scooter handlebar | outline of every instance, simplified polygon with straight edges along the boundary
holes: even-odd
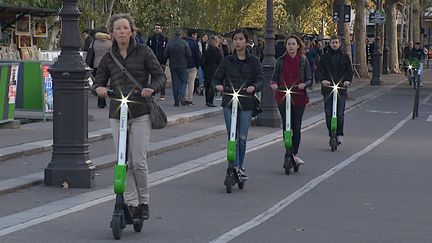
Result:
[[[122,93],[114,91],[115,90],[107,89],[107,95],[110,97],[117,97],[122,95]],[[141,96],[141,92],[138,90],[134,90],[130,95],[130,96],[134,96],[137,97]]]

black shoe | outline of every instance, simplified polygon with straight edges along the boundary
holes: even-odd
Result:
[[[174,106],[177,107],[179,106],[179,103],[175,103]]]
[[[138,206],[136,210],[136,213],[134,213],[138,216],[137,217],[142,219],[145,220],[149,219],[149,208],[148,204],[141,204],[139,205]]]
[[[138,207],[130,206],[126,207],[128,208],[128,211],[131,217],[133,218],[137,218],[136,212],[137,212]]]
[[[181,105],[185,106],[189,104],[188,103],[187,101],[181,101]]]
[[[211,103],[207,105],[209,106],[207,107],[215,107],[217,106],[212,103]]]

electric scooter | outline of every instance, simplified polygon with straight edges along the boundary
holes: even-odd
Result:
[[[279,86],[278,91],[285,93],[285,129],[283,132],[284,145],[287,151],[290,151],[288,157],[285,157],[283,167],[285,170],[285,174],[287,175],[291,174],[290,173],[292,167],[296,173],[299,171],[299,166],[294,160],[294,159],[293,155],[291,151],[292,147],[292,140],[291,119],[291,96],[292,92],[291,89],[298,86],[296,85],[288,89],[287,87],[280,87]]]
[[[227,156],[228,166],[226,175],[224,183],[226,187],[226,193],[232,193],[232,187],[236,184],[238,184],[239,189],[244,189],[245,181],[240,180],[234,167],[234,163],[236,156],[236,151],[237,143],[236,139],[237,125],[237,117],[239,101],[238,96],[239,98],[239,92],[247,89],[240,89],[239,91],[226,91],[225,94],[233,95],[232,102],[231,120],[230,127],[230,131],[229,140],[227,143]],[[229,92],[234,92],[230,94]]]
[[[339,144],[337,140],[336,132],[337,130],[337,113],[338,93],[338,89],[342,89],[339,87],[338,88],[338,84],[333,84],[333,86],[331,86],[333,89],[333,93],[332,91],[333,96],[332,109],[332,114],[330,130],[330,141],[329,146],[330,144],[331,151],[336,151]]]
[[[140,218],[135,218],[129,213],[128,206],[125,202],[123,193],[124,194],[126,186],[126,177],[128,158],[128,139],[129,135],[128,120],[128,97],[123,97],[121,101],[120,110],[120,125],[119,130],[118,153],[118,161],[114,168],[114,191],[116,194],[116,201],[111,223],[110,224],[114,239],[118,240],[121,238],[123,230],[127,225],[132,224],[135,232],[141,232],[144,220]],[[108,90],[108,95],[112,98],[115,94],[112,90]],[[130,95],[139,95],[134,93]]]

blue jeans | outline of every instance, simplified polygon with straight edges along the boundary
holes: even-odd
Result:
[[[236,157],[234,162],[234,166],[237,167],[243,168],[244,159],[246,150],[246,146],[248,130],[250,126],[253,111],[242,111],[238,110],[237,119],[237,124],[236,139],[237,143],[236,150]],[[229,139],[230,130],[231,122],[231,116],[232,108],[223,108],[225,123],[227,128],[228,138]]]
[[[202,67],[200,66],[198,70],[198,77],[199,83],[199,87],[204,87],[204,73]]]
[[[173,92],[175,104],[179,104],[181,98],[183,101],[185,94],[188,78],[188,73],[186,67],[185,69],[181,69],[171,68],[170,70],[172,81]]]

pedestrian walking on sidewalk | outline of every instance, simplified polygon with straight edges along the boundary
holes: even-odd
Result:
[[[164,58],[164,53],[166,46],[168,42],[168,38],[164,35],[163,34],[163,29],[162,25],[158,23],[154,25],[154,35],[153,35],[148,39],[147,44],[153,51],[156,57],[161,65],[163,71],[165,71],[166,65],[166,61]],[[165,85],[161,90],[160,94],[160,98],[161,100],[165,100]]]
[[[100,28],[100,31],[95,34],[95,38],[93,42],[93,47],[94,56],[92,68],[93,68],[93,77],[97,76],[96,75],[99,64],[105,54],[110,51],[112,44],[111,37],[107,32],[107,28],[104,26]],[[106,107],[106,98],[104,97],[98,97],[97,107],[102,108]]]
[[[327,129],[328,127],[329,137],[331,136],[331,122],[332,114],[333,94],[334,96],[333,87],[338,86],[337,119],[337,128],[336,135],[338,144],[342,144],[344,133],[344,117],[345,105],[347,97],[347,87],[351,84],[353,76],[351,61],[348,55],[340,49],[341,43],[341,38],[337,35],[332,35],[330,41],[330,47],[328,52],[323,57],[318,67],[317,71],[319,74],[318,76],[322,85],[321,88],[321,92],[324,98],[324,104]]]
[[[209,107],[216,107],[213,103],[214,97],[214,90],[212,86],[212,80],[215,73],[217,69],[223,58],[221,53],[217,46],[217,36],[211,36],[208,41],[207,48],[202,57],[201,66],[203,67],[204,73],[205,90],[206,104]]]
[[[169,60],[169,65],[172,81],[172,86],[174,98],[174,106],[179,106],[179,104],[186,105],[185,98],[185,93],[187,85],[188,77],[187,65],[188,63],[188,58],[192,56],[190,48],[187,42],[181,38],[183,34],[181,30],[176,30],[172,39],[168,43],[165,49],[164,54],[164,60]]]
[[[198,35],[197,31],[193,29],[189,29],[187,32],[187,36],[185,39],[189,46],[192,54],[189,58],[188,56],[187,64],[188,80],[185,98],[185,101],[186,105],[194,105],[192,101],[193,96],[194,92],[195,79],[197,78],[197,74],[198,70],[200,64],[201,54],[199,50],[198,41],[197,42]]]
[[[128,14],[117,14],[110,17],[108,30],[114,39],[112,47],[112,53],[134,78],[135,77],[145,88],[141,90],[128,78],[123,74],[122,70],[116,63],[110,53],[105,54],[101,61],[96,75],[94,88],[99,97],[107,97],[107,91],[106,86],[109,79],[110,81],[110,87],[114,92],[124,94],[125,96],[135,90],[139,90],[142,96],[130,96],[129,98],[132,102],[128,103],[129,109],[129,117],[128,122],[130,134],[128,146],[128,165],[126,185],[125,200],[128,205],[129,210],[134,217],[146,219],[149,217],[149,187],[148,183],[147,150],[150,138],[151,126],[147,97],[160,91],[166,81],[166,77],[159,63],[152,50],[146,45],[137,45],[133,37],[136,27],[134,23],[134,19]],[[119,109],[121,97],[116,96],[111,99],[110,104],[109,119],[116,150],[118,148],[119,126]],[[148,81],[149,73],[151,76],[151,83]]]
[[[292,137],[292,147],[285,152],[285,160],[292,156],[297,164],[304,164],[304,162],[298,155],[301,137],[301,128],[302,120],[305,108],[309,100],[306,88],[310,87],[312,84],[312,72],[308,60],[305,55],[305,47],[300,38],[294,35],[289,35],[286,40],[286,52],[277,60],[274,71],[271,83],[272,90],[276,92],[274,97],[275,97],[282,120],[283,128],[284,132],[286,129],[286,108],[285,104],[286,94],[277,90],[285,90],[290,89],[291,93],[291,127],[293,136]]]
[[[218,67],[213,79],[213,85],[218,92],[224,92],[222,99],[223,112],[229,139],[231,123],[231,116],[232,112],[231,105],[232,96],[233,91],[239,92],[240,97],[238,97],[239,103],[239,108],[237,116],[237,138],[236,157],[234,163],[234,167],[240,179],[244,181],[248,179],[244,171],[244,161],[248,131],[252,119],[253,111],[257,105],[254,94],[262,89],[264,85],[264,71],[259,59],[246,51],[246,47],[249,39],[249,35],[247,31],[243,29],[238,29],[232,34],[232,39],[235,49],[232,55],[225,57]]]

